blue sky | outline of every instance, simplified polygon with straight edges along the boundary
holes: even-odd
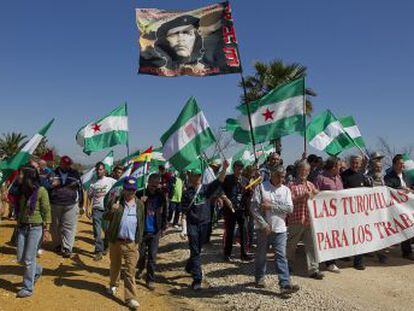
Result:
[[[150,144],[158,145],[160,136],[174,120],[189,96],[195,95],[213,128],[221,126],[226,118],[237,116],[234,107],[238,104],[241,91],[238,87],[239,74],[201,78],[163,78],[136,74],[138,59],[138,33],[135,22],[135,7],[152,7],[178,9],[196,8],[215,2],[190,0],[150,1],[103,0],[72,0],[4,1],[0,3],[0,132],[20,131],[30,135],[54,116],[56,121],[49,135],[49,141],[63,154],[68,154],[79,161],[90,163],[104,156],[107,150],[88,157],[84,155],[74,139],[76,131],[88,121],[98,117],[125,101],[129,103],[131,148],[143,148]],[[249,1],[231,1],[243,64],[247,74],[251,72],[253,62],[257,60],[266,61],[279,58],[289,62],[298,62],[309,67],[307,84],[320,94],[314,100],[315,112],[329,108],[338,115],[353,114],[370,148],[377,146],[377,136],[382,136],[398,147],[412,145],[414,51],[413,28],[414,1],[359,0],[337,1],[304,0],[290,1],[263,0]],[[297,136],[284,139],[284,156],[290,161],[301,155],[302,141]],[[118,156],[124,155],[126,149],[118,146],[115,151]]]

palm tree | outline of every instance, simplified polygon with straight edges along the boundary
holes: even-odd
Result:
[[[259,99],[270,91],[282,84],[298,79],[305,76],[307,68],[299,63],[285,63],[281,60],[275,60],[268,63],[269,64],[257,61],[254,65],[255,71],[256,71],[254,75],[245,76],[246,96],[242,95],[242,101],[246,103]],[[312,103],[307,96],[306,105],[306,115],[311,115],[313,108]],[[281,140],[280,138],[273,141],[276,150],[279,154],[281,151]],[[315,96],[317,95],[311,88],[306,88],[305,93],[310,96]],[[243,82],[238,85],[243,89]]]
[[[24,140],[28,137],[27,136],[20,133],[13,132],[11,133],[7,133],[2,135],[0,139],[0,159],[10,158],[11,157],[15,155],[21,148],[24,144]]]

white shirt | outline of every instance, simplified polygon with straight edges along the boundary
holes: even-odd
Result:
[[[110,190],[116,181],[116,180],[110,177],[108,177],[104,176],[103,178],[99,179],[98,179],[93,183],[90,186],[88,193],[89,198],[92,200],[92,208],[100,210],[104,210],[104,200],[105,196]]]
[[[293,208],[293,204],[291,196],[291,192],[289,188],[284,185],[281,185],[277,187],[273,186],[270,181],[262,182],[261,188],[261,192],[259,186],[255,191],[253,198],[253,202],[260,210],[260,204],[264,201],[268,201],[272,204],[272,208],[261,213],[265,221],[270,225],[272,232],[278,233],[282,233],[287,231],[285,220],[287,213],[292,212]],[[261,199],[261,195],[263,195],[263,200]]]
[[[403,175],[401,172],[399,175],[398,173],[398,177],[399,177],[401,182],[401,186],[402,188],[406,188],[407,186],[406,182],[404,180]]]

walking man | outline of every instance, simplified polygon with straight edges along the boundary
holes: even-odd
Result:
[[[190,183],[188,188],[184,193],[182,202],[183,210],[186,215],[186,226],[189,244],[190,253],[190,257],[186,265],[186,271],[192,275],[193,279],[192,288],[195,290],[201,290],[202,275],[201,264],[201,253],[202,247],[208,238],[209,224],[211,221],[211,207],[210,200],[220,188],[225,177],[226,171],[229,165],[227,161],[224,161],[222,170],[217,179],[208,184],[202,184],[202,173],[200,169],[193,170],[190,174]]]
[[[88,196],[92,206],[92,211],[93,231],[95,242],[95,256],[94,260],[97,261],[101,260],[103,254],[106,254],[108,245],[107,237],[102,238],[102,230],[105,229],[104,226],[103,215],[105,211],[104,204],[104,200],[105,196],[110,190],[116,181],[115,179],[106,176],[106,171],[105,166],[103,162],[98,162],[95,166],[96,181],[91,184],[88,192]]]
[[[283,185],[286,173],[282,166],[278,166],[270,168],[270,179],[264,182],[256,188],[251,207],[257,230],[257,248],[255,260],[255,273],[256,287],[261,288],[266,287],[265,278],[268,246],[271,244],[275,252],[275,263],[282,295],[287,297],[291,294],[299,290],[299,286],[291,284],[288,262],[286,256],[287,230],[285,222],[286,215],[294,210],[291,195],[289,188]]]
[[[124,181],[121,197],[109,202],[109,209],[105,214],[104,218],[109,221],[108,231],[108,235],[110,254],[110,283],[108,293],[115,296],[119,285],[122,260],[124,260],[125,266],[124,280],[125,294],[125,301],[128,307],[132,309],[137,309],[139,305],[137,298],[135,278],[138,253],[138,245],[141,243],[144,229],[144,205],[135,195],[137,188],[137,179],[128,176]]]
[[[160,238],[165,230],[167,225],[167,203],[165,195],[159,187],[161,182],[161,178],[160,175],[155,173],[150,175],[148,179],[148,185],[145,191],[141,191],[137,195],[145,205],[144,235],[139,251],[139,258],[137,266],[137,278],[141,277],[146,266],[146,284],[148,289],[154,290],[154,274],[156,263],[156,259]]]
[[[287,216],[288,229],[287,252],[287,256],[290,266],[293,263],[298,242],[302,240],[304,244],[308,274],[310,278],[321,280],[324,276],[319,270],[319,264],[317,260],[313,243],[309,217],[309,212],[307,204],[308,199],[313,197],[318,192],[312,182],[308,181],[308,177],[311,169],[311,167],[306,160],[302,160],[297,165],[297,178],[288,185],[292,195],[293,207],[293,213]]]
[[[224,260],[230,263],[233,244],[234,234],[236,224],[237,222],[240,234],[240,241],[241,245],[240,249],[242,261],[248,261],[253,260],[251,256],[247,254],[247,249],[246,245],[247,239],[247,214],[245,209],[245,205],[242,201],[245,191],[245,187],[248,183],[248,180],[241,176],[244,166],[241,161],[235,161],[233,164],[233,174],[227,175],[223,183],[223,190],[225,195],[224,200],[224,209],[223,213],[225,222],[225,232],[224,255]]]
[[[83,195],[82,184],[79,173],[71,167],[73,162],[69,156],[62,156],[59,167],[55,171],[51,185],[50,196],[50,201],[52,205],[52,235],[53,243],[57,252],[62,254],[63,258],[70,258],[72,253],[76,233],[77,221],[77,216],[79,211],[79,207],[83,208]]]

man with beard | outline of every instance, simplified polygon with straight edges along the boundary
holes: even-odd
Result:
[[[200,62],[203,55],[203,43],[202,38],[199,32],[199,27],[200,19],[189,15],[185,15],[176,18],[161,25],[156,32],[157,40],[155,43],[155,48],[161,55],[165,55],[165,68],[171,70],[178,70],[185,66],[194,67],[198,70],[203,70],[206,66]]]

